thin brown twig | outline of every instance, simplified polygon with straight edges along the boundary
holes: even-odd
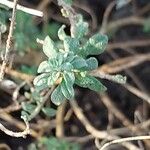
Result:
[[[119,58],[115,60],[110,62],[110,63],[105,64],[98,68],[96,71],[100,72],[104,72],[106,74],[111,74],[115,73],[120,72],[127,69],[138,65],[146,61],[150,61],[150,53],[146,53],[148,54],[139,54],[132,56],[125,57],[123,58]]]
[[[100,94],[100,98],[109,111],[111,111],[111,113],[113,113],[123,124],[125,126],[130,130],[139,134],[139,133],[143,133],[142,132],[141,128],[136,127],[123,113],[119,110],[111,100],[109,96],[105,93],[106,94]]]
[[[124,87],[129,91],[138,97],[142,99],[146,102],[150,104],[150,96],[145,93],[142,91],[142,92],[138,89],[131,85],[126,83],[127,84],[121,85]]]
[[[128,127],[121,127],[123,128],[118,128],[109,130],[109,134],[110,133],[117,135],[126,135],[127,134],[132,135],[132,133],[130,131]],[[146,130],[142,133],[144,134],[148,133],[148,129],[150,125],[150,120],[147,120],[141,123],[135,124],[135,126],[134,124],[135,128],[140,128]]]
[[[106,27],[108,23],[108,19],[109,15],[116,4],[116,1],[112,1],[108,6],[105,11],[103,16],[102,25],[101,26],[100,33],[104,34],[106,31]]]
[[[145,47],[150,45],[150,40],[149,39],[145,39],[143,40],[135,40],[125,41],[121,42],[109,43],[107,47],[107,51],[108,51],[119,48],[126,48],[131,47],[129,48],[136,47]]]
[[[133,16],[124,18],[114,21],[110,22],[106,27],[105,25],[106,30],[105,28],[105,33],[108,33],[114,30],[115,29],[119,29],[117,28],[123,27],[129,25],[138,25],[143,26],[146,19],[145,19],[141,17]]]
[[[108,27],[109,25],[108,20],[110,15],[112,11],[112,10],[116,4],[116,1],[112,1],[108,6],[105,11],[103,17],[102,24],[99,32],[103,34],[107,32],[108,32]],[[127,3],[129,3],[133,0],[127,0]],[[117,24],[116,22],[114,23],[115,25],[116,28],[118,23]],[[121,25],[123,25],[122,23]]]
[[[67,102],[66,100],[65,102],[60,105],[57,109],[56,118],[56,137],[60,138],[64,137],[64,115]]]
[[[27,122],[25,118],[24,120],[26,127],[24,131],[22,132],[14,132],[8,129],[3,125],[0,123],[0,130],[7,134],[8,135],[12,136],[13,137],[24,137],[25,138],[27,134],[28,134],[30,133],[29,126],[28,120]]]
[[[136,133],[138,135],[143,133],[143,129],[139,128],[137,127],[139,126],[136,126],[122,113],[115,105],[111,100],[107,94],[101,94],[100,96],[103,103],[105,104],[109,111],[111,111],[120,121],[121,119],[121,121],[123,124],[125,126],[134,133]],[[147,146],[149,146],[149,142],[148,141],[144,141]]]
[[[140,90],[133,86],[128,83],[124,84],[120,84],[127,89],[129,91],[138,97],[142,99],[146,102],[150,104],[150,96],[146,93],[140,91]],[[119,82],[117,82],[111,77],[114,77],[110,75],[106,73],[106,74],[103,72],[99,72],[101,71],[94,70],[91,74],[94,76],[105,79],[118,83]]]
[[[6,74],[7,74],[15,78],[22,79],[20,80],[31,82],[34,78],[35,76],[24,73],[17,71],[18,70],[9,69],[9,67],[6,67]]]
[[[149,94],[147,93],[149,93],[146,88],[145,88],[143,84],[137,76],[131,69],[127,68],[126,70],[125,68],[125,71],[132,79],[140,90],[147,94],[149,97]],[[143,101],[143,117],[145,118],[146,117],[148,113],[147,102]],[[118,55],[116,53],[112,52],[109,54],[115,59],[119,58],[118,57]],[[150,60],[150,56],[148,56],[148,62]]]
[[[94,31],[97,27],[98,23],[97,24],[97,19],[95,14],[91,8],[85,4],[84,5],[80,2],[74,1],[73,6],[74,6],[81,9],[85,11],[91,16],[92,22],[92,27]]]
[[[8,122],[13,125],[17,127],[18,129],[23,130],[26,128],[25,124],[22,122],[16,119],[9,114],[4,112],[1,112],[0,114],[0,118],[4,120],[8,123]],[[30,135],[35,138],[38,138],[39,137],[38,133],[34,130],[30,128]]]
[[[11,150],[11,149],[8,145],[4,143],[0,143],[0,149],[3,150]]]
[[[147,135],[143,136],[145,135],[141,136],[129,137],[126,138],[118,139],[112,141],[105,144],[100,148],[99,149],[99,150],[103,150],[110,146],[110,145],[115,144],[120,144],[124,142],[125,142],[129,141],[127,142],[131,141],[144,140],[150,140],[150,134],[149,136]]]
[[[76,101],[70,101],[70,103],[72,107],[74,112],[77,117],[82,123],[86,129],[90,134],[96,138],[103,139],[111,140],[112,139],[117,139],[120,137],[113,135],[112,135],[108,133],[105,131],[100,131],[96,129],[96,128],[91,125],[91,124],[85,116],[82,111],[82,110],[78,105]],[[133,150],[133,149],[135,150],[139,150],[139,148],[134,145],[130,143],[126,143],[124,144],[123,142],[123,146],[127,147],[128,149]]]
[[[150,3],[147,5],[146,5],[137,12],[137,15],[142,15],[150,11]]]
[[[10,47],[11,49],[11,41],[13,33],[15,22],[16,15],[17,5],[18,0],[14,0],[13,12],[12,13],[11,24],[10,25],[8,37],[6,42],[6,46],[4,60],[3,60],[0,72],[0,81],[2,81],[4,77],[7,64],[8,64],[11,50]]]
[[[10,105],[9,106],[4,108],[0,108],[0,113],[4,113],[2,112],[8,113],[20,110],[21,109],[21,105],[19,105],[15,103],[14,103]]]

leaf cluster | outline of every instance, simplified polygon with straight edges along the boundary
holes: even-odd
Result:
[[[47,150],[80,150],[80,146],[79,145],[75,143],[67,142],[66,141],[61,139],[61,140],[54,137],[47,137],[49,138],[45,137],[42,137],[39,141],[38,143],[32,143],[28,148],[28,150],[38,150],[43,148],[43,147]]]
[[[34,92],[31,92],[31,94],[27,93],[25,93],[25,97],[30,101],[26,102],[22,102],[22,109],[21,116],[26,118],[28,122],[29,121],[30,121],[32,118],[33,120],[32,115],[36,110],[42,103],[44,97],[40,95],[40,93],[36,91],[32,91]],[[55,116],[56,112],[56,110],[50,107],[45,107],[47,106],[43,107],[42,106],[41,112],[47,116],[47,117],[51,117]]]
[[[106,90],[105,86],[101,82],[95,78],[89,75],[89,71],[95,70],[98,66],[98,60],[94,57],[89,57],[92,55],[97,55],[101,54],[104,50],[106,46],[108,41],[107,36],[99,34],[94,35],[84,42],[83,41],[84,36],[88,33],[88,23],[84,22],[82,16],[78,14],[77,18],[78,20],[76,24],[72,30],[71,28],[71,37],[65,33],[65,24],[58,30],[58,36],[62,45],[61,47],[58,47],[52,39],[48,35],[45,39],[43,45],[43,51],[48,58],[39,65],[38,70],[39,75],[34,79],[34,84],[39,92],[40,91],[51,87],[55,84],[59,84],[58,85],[53,92],[51,96],[52,102],[57,105],[61,104],[65,99],[69,99],[69,100],[74,98],[74,90],[73,86],[76,84],[81,87],[88,88],[95,91],[102,91]]]

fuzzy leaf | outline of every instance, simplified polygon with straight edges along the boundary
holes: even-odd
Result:
[[[74,25],[76,26],[72,26],[71,29],[71,34],[73,38],[77,38],[80,39],[84,37],[82,36],[85,36],[88,32],[88,23],[83,21],[83,19],[81,15],[78,15],[77,18],[78,20],[76,24]]]
[[[64,102],[66,98],[65,98],[63,94],[62,95],[61,87],[59,84],[55,89],[51,95],[51,100],[55,105],[59,105]]]
[[[74,38],[68,37],[64,39],[64,47],[66,51],[73,51],[75,54],[78,53],[78,49],[80,45],[79,44],[79,40]]]
[[[38,71],[36,72],[41,73],[46,72],[50,72],[52,69],[48,63],[48,61],[44,61],[42,62],[41,62],[38,68]]]
[[[63,77],[67,85],[70,85],[68,84],[73,85],[75,81],[75,77],[73,72],[67,72],[63,74]]]
[[[52,59],[48,59],[48,63],[51,69],[54,70],[57,68],[58,68],[59,64],[59,60],[58,62],[57,58],[50,58]]]
[[[48,36],[47,36],[44,41],[43,46],[43,51],[48,58],[55,58],[57,55],[58,50],[55,45],[55,44],[52,39]]]
[[[64,30],[64,28],[67,26],[63,25],[62,25],[60,29],[58,31],[58,36],[60,40],[65,40],[65,39],[67,36]]]
[[[21,113],[21,118],[26,118],[27,120],[28,121],[29,121],[29,117],[30,113],[29,115],[26,111],[22,110]]]
[[[62,6],[62,5],[66,4],[65,5],[71,6],[73,2],[73,0],[58,0],[58,5]]]
[[[121,84],[125,84],[126,82],[126,77],[119,74],[112,76],[112,79],[116,82]]]
[[[66,4],[70,6],[72,5],[73,1],[74,0],[63,0],[65,3]]]
[[[72,62],[70,63],[73,65],[74,69],[80,69],[88,67],[88,66],[85,59],[81,58],[83,57],[76,56]]]
[[[47,85],[50,87],[56,82],[60,75],[60,73],[58,72],[52,72],[50,76],[48,78]]]
[[[2,33],[2,34],[6,32],[7,28],[8,27],[0,22],[0,33]]]
[[[36,107],[36,105],[30,104],[23,102],[21,103],[23,104],[21,104],[24,111],[28,112],[30,115]]]
[[[69,100],[73,98],[74,96],[74,92],[73,85],[69,83],[69,81],[66,82],[64,79],[61,83],[61,90],[63,94],[66,98],[67,99]]]
[[[64,71],[71,71],[73,69],[73,65],[71,63],[67,62],[61,65],[61,70]]]
[[[86,60],[87,66],[89,66],[85,69],[89,70],[93,70],[97,68],[98,66],[98,62],[96,58],[92,57],[90,57],[90,58]]]
[[[75,83],[79,86],[86,88],[88,88],[94,91],[98,92],[102,92],[106,90],[106,88],[100,81],[95,78],[91,76],[87,76],[83,77],[81,76],[77,76]]]
[[[44,89],[48,87],[47,84],[47,80],[49,75],[45,73],[42,74],[36,77],[35,78],[33,81],[33,83],[35,86],[38,91],[39,89],[39,91]]]
[[[107,45],[108,41],[108,39],[106,35],[96,34],[90,38],[83,48],[84,49],[83,51],[83,55],[87,56],[90,55],[98,55],[102,53],[105,49]]]
[[[63,63],[64,59],[64,54],[60,53],[59,52],[57,56],[58,66],[59,66]]]
[[[52,117],[56,115],[56,110],[52,108],[47,107],[43,107],[45,108],[42,108],[42,112],[49,117]]]
[[[73,54],[75,53],[69,52],[67,56],[64,60],[64,62],[69,62],[69,63],[73,61],[73,60],[76,56]]]

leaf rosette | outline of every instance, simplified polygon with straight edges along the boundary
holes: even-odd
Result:
[[[70,100],[74,98],[74,90],[73,86],[76,84],[81,87],[88,88],[95,91],[102,91],[106,90],[105,86],[96,78],[89,75],[89,71],[95,70],[98,66],[98,60],[94,57],[89,57],[92,55],[96,55],[101,54],[104,50],[106,46],[108,41],[107,36],[99,34],[95,34],[84,43],[82,39],[84,38],[88,31],[88,24],[84,21],[80,14],[78,17],[78,22],[75,27],[75,29],[71,29],[71,36],[67,35],[64,30],[65,28],[65,24],[60,28],[58,32],[58,36],[62,45],[62,49],[58,48],[54,41],[48,36],[45,39],[43,45],[43,51],[48,58],[47,60],[42,62],[39,66],[37,71],[40,75],[35,78],[33,83],[38,91],[45,90],[43,89],[51,87],[54,85],[58,84],[57,86],[51,95],[51,99],[54,104],[59,105],[66,99]]]

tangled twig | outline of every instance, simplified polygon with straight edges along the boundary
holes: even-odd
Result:
[[[43,12],[33,9],[22,6],[18,4],[17,3],[17,8],[16,6],[17,10],[20,10],[29,14],[36,16],[42,17],[43,16]],[[6,0],[0,0],[0,4],[4,5],[10,8],[13,8],[14,4],[13,2]]]

